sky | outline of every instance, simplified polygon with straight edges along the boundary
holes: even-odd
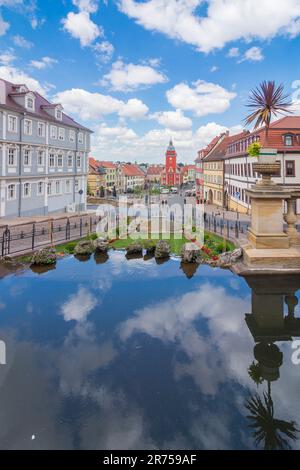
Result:
[[[243,120],[247,114],[246,104],[249,92],[263,80],[273,80],[284,85],[294,102],[294,112],[300,114],[300,0],[189,0],[0,0],[0,77],[18,83],[26,83],[31,90],[39,91],[51,101],[62,103],[65,112],[92,130],[92,154],[96,159],[162,163],[168,142],[172,137],[180,162],[191,163],[196,158],[198,150],[206,146],[214,136],[228,129],[233,134],[243,129]]]

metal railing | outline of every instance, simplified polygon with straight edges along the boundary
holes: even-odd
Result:
[[[210,232],[212,232],[228,239],[238,239],[242,237],[240,236],[246,235],[247,231],[250,226],[250,222],[229,220],[223,217],[209,214],[205,216],[205,220],[204,221],[205,225],[205,229]]]

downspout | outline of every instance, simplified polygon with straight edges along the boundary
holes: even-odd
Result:
[[[75,171],[74,175],[73,188],[73,201],[75,209],[76,212],[76,192],[75,194],[76,188],[75,190],[76,185],[77,167],[77,162],[78,144],[78,139],[79,129],[76,129],[75,138],[76,139],[75,146],[75,154],[74,165]]]
[[[18,174],[19,172],[19,185],[18,204],[18,217],[21,217],[22,203],[22,178],[21,180],[22,172],[22,132],[24,119],[27,113],[23,113],[23,115],[20,120],[19,140],[20,144],[19,145],[19,169]]]

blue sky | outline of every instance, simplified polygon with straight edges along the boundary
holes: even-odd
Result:
[[[94,131],[92,153],[97,159],[162,162],[169,138],[173,137],[180,161],[190,162],[195,158],[197,150],[208,143],[215,135],[228,128],[234,133],[240,129],[246,112],[245,105],[249,91],[263,79],[272,79],[284,83],[300,113],[300,67],[299,62],[300,0],[223,0],[34,0],[0,0],[0,76],[11,81],[26,82],[30,88],[46,94],[49,99],[61,102],[67,112]]]

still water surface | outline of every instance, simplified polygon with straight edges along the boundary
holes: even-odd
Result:
[[[299,387],[300,365],[294,365],[291,360],[293,352],[290,339],[300,328],[292,313],[299,314],[296,297],[290,291],[291,307],[288,327],[283,315],[287,310],[282,292],[266,296],[257,294],[263,283],[258,282],[253,292],[245,280],[227,271],[201,266],[196,270],[190,267],[183,269],[176,258],[158,266],[154,260],[126,260],[122,252],[112,252],[107,260],[100,257],[82,261],[69,257],[58,262],[56,268],[42,273],[27,270],[4,277],[0,280],[0,338],[7,346],[7,365],[0,365],[0,449],[7,449],[243,449],[256,448],[246,405],[248,399],[259,396],[263,405],[272,404],[273,419],[268,415],[263,424],[263,438],[259,446],[276,446],[276,427],[292,426],[291,420],[300,424]],[[300,447],[297,432],[292,432],[295,439],[287,438],[285,443],[294,448]],[[271,351],[253,349],[267,340],[268,345],[275,343]],[[251,377],[258,371],[258,386]],[[254,363],[253,373],[249,375],[248,368]],[[284,420],[285,426],[279,423],[275,419]]]

